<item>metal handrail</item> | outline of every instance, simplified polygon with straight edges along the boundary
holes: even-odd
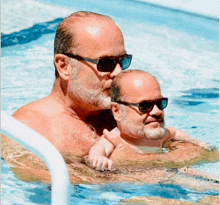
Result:
[[[51,205],[70,205],[70,182],[68,173],[66,165],[61,155],[57,149],[45,138],[38,133],[33,130],[15,119],[1,110],[1,133],[12,139],[24,147],[37,155],[44,161],[48,168],[50,172],[52,181],[51,200]]]

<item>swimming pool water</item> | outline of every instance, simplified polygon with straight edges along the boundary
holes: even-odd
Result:
[[[71,187],[71,205],[78,204],[83,205],[90,204],[109,205],[113,205],[117,204],[120,200],[134,196],[157,196],[170,199],[177,199],[185,201],[199,201],[202,197],[207,195],[214,196],[218,195],[218,191],[213,191],[211,190],[202,192],[188,189],[184,187],[176,185],[160,184],[153,185],[149,184],[142,184],[116,183],[114,184],[90,185],[83,184],[73,185]],[[51,203],[50,196],[50,187],[47,185],[39,183],[27,182],[20,181],[15,178],[13,174],[9,170],[7,163],[3,159],[2,169],[1,167],[2,175],[2,190],[1,194],[3,198],[2,199],[2,205],[7,205],[11,204],[22,205],[49,204]]]
[[[64,2],[59,0],[53,1],[47,0],[43,1],[23,0],[18,2],[13,0],[9,1],[3,0],[1,5],[5,8],[2,15],[2,34],[2,46],[3,44],[1,61],[2,73],[1,77],[2,87],[2,100],[1,109],[10,114],[23,105],[43,97],[50,93],[54,81],[53,54],[53,46],[54,30],[63,17],[77,10],[89,10],[104,13],[111,16],[120,27],[124,35],[127,52],[134,54],[131,68],[145,70],[155,75],[161,84],[163,95],[169,97],[169,105],[165,112],[167,125],[176,127],[185,131],[194,137],[217,147],[219,142],[219,55],[218,40],[219,36],[218,21],[167,10],[132,1],[94,1],[90,0]],[[178,199],[196,201],[206,194],[217,194],[216,192],[204,193],[196,192],[179,186],[169,185],[147,185],[106,184],[101,186],[95,185],[82,185],[72,186],[71,204],[116,204],[121,199],[133,196],[160,196],[168,198],[178,197]],[[39,183],[28,183],[17,180],[9,169],[6,161],[2,165],[2,201],[6,204],[50,204],[50,191],[46,185]],[[219,162],[197,166],[196,168],[217,175],[219,171]],[[11,15],[9,11],[13,11]]]

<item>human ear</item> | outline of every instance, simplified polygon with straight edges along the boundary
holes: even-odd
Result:
[[[118,104],[119,103],[113,102],[111,102],[110,107],[112,111],[114,117],[116,121],[121,121],[122,116],[122,112]]]
[[[54,63],[59,74],[60,78],[61,78],[65,80],[69,80],[71,71],[71,65],[69,60],[65,55],[61,54],[56,54],[54,57]]]

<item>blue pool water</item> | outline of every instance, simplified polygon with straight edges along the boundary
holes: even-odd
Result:
[[[134,196],[156,196],[171,199],[177,199],[185,201],[196,201],[200,200],[204,196],[209,195],[213,196],[218,195],[218,191],[213,191],[211,190],[202,192],[188,189],[184,187],[176,185],[172,185],[158,184],[157,185],[145,184],[140,185],[136,184],[120,183],[116,183],[114,184],[90,185],[80,184],[71,186],[71,205],[78,204],[82,205],[86,204],[103,205],[113,205],[117,204],[120,200]],[[10,204],[23,205],[46,204],[50,204],[51,200],[50,189],[47,185],[39,183],[24,182],[17,180],[9,170],[9,168],[3,161],[2,172],[2,205]]]
[[[132,68],[145,70],[156,76],[162,86],[163,95],[169,97],[169,105],[165,112],[167,125],[176,127],[185,131],[195,138],[215,146],[219,146],[219,50],[218,46],[219,32],[219,24],[218,20],[205,18],[156,7],[133,1],[117,0],[96,1],[88,0],[76,1],[46,0],[12,1],[2,0],[2,7],[2,34],[2,53],[1,64],[2,100],[1,109],[10,114],[23,105],[43,97],[50,93],[54,81],[53,54],[53,41],[55,29],[62,18],[74,11],[81,10],[88,10],[103,13],[111,16],[121,29],[124,35],[127,52],[133,54]],[[122,183],[118,184],[92,185],[79,185],[71,187],[71,204],[115,204],[122,199],[134,196],[158,196],[169,198],[194,201],[198,201],[203,195],[216,195],[216,192],[199,192],[175,185],[140,185]],[[28,183],[17,180],[9,169],[7,163],[3,161],[2,168],[2,204],[50,204],[50,190],[46,185],[39,183]],[[194,168],[213,174],[218,175],[219,162],[197,166]]]

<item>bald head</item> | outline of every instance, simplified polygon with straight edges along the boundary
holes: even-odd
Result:
[[[108,21],[112,21],[110,17],[95,13],[91,12],[87,12],[81,11],[80,12],[76,12],[72,14],[63,20],[59,25],[56,32],[54,47],[54,54],[68,52],[71,47],[75,47],[76,45],[75,37],[78,32],[77,27],[82,28],[83,28],[84,26],[89,27],[84,29],[87,30],[92,34],[93,34],[97,33],[98,29],[97,28],[97,22],[94,22],[93,24],[89,24],[90,19],[96,19],[96,21],[100,19]]]
[[[145,98],[147,99],[154,98],[157,93],[158,96],[161,95],[160,86],[158,82],[155,77],[146,72],[139,70],[128,70],[121,73],[115,77],[112,83],[111,92],[111,98],[112,102],[117,101],[124,100],[128,100],[132,102],[141,100],[141,98]]]
[[[148,146],[149,140],[161,139],[164,135],[166,130],[164,127],[164,113],[163,109],[167,106],[162,105],[162,96],[159,84],[155,77],[146,72],[138,70],[130,70],[121,73],[115,77],[112,83],[111,92],[111,96],[112,100],[111,105],[111,109],[114,117],[117,122],[117,126],[120,131],[122,138],[129,143],[137,145],[144,146],[144,144]]]
[[[54,54],[70,53],[80,55],[85,51],[91,50],[91,54],[93,49],[102,49],[101,45],[104,43],[97,44],[101,39],[110,45],[114,43],[114,39],[121,39],[121,44],[124,44],[123,36],[122,33],[116,24],[112,20],[110,17],[103,15],[91,12],[79,11],[81,12],[76,12],[72,14],[63,20],[58,27],[55,38],[54,47]],[[89,48],[87,42],[90,42]],[[56,77],[58,74],[56,71]],[[92,58],[92,56],[89,57]]]

